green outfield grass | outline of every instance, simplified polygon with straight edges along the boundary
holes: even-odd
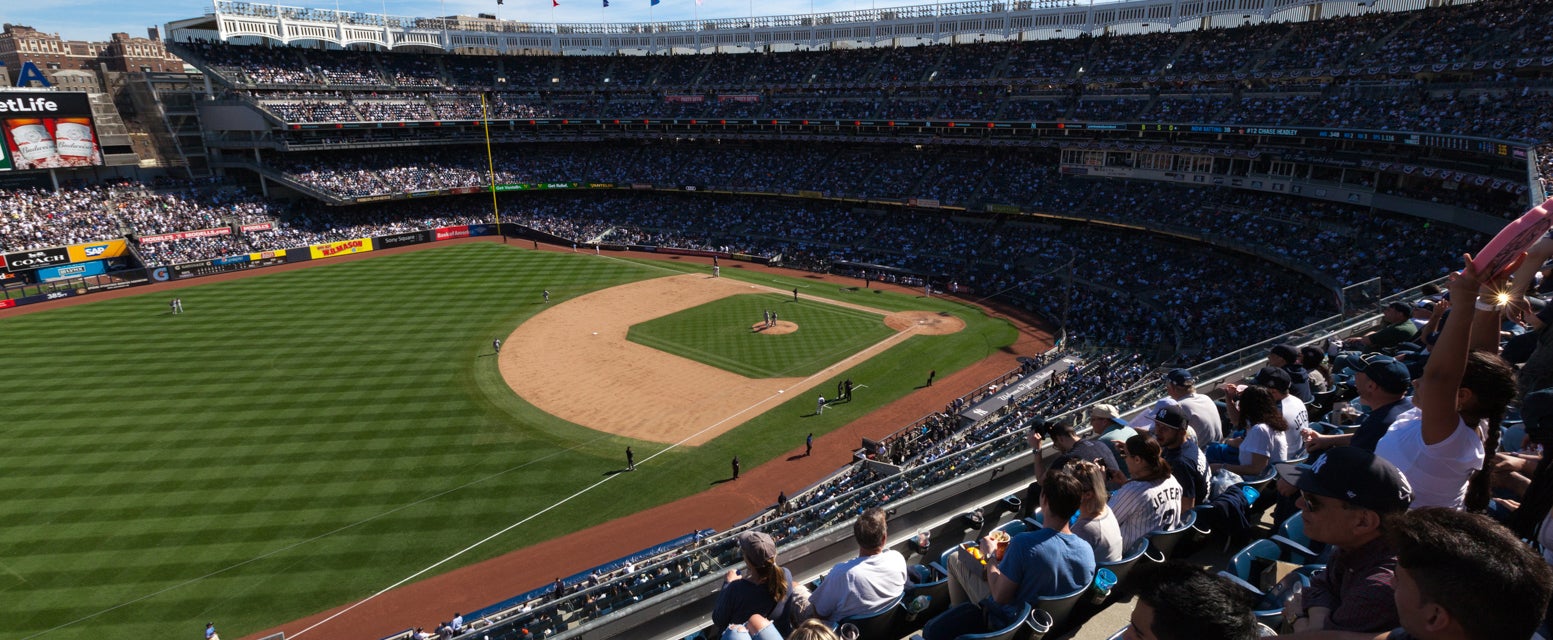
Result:
[[[969,321],[968,330],[949,336],[917,336],[845,373],[863,386],[853,401],[811,418],[812,398],[797,398],[700,447],[676,448],[641,464],[638,473],[613,475],[629,443],[641,461],[665,446],[602,434],[545,415],[515,396],[499,376],[490,343],[542,309],[540,290],[550,289],[553,304],[599,288],[706,267],[668,262],[528,251],[495,243],[471,243],[179,289],[187,313],[169,316],[167,291],[0,319],[6,373],[0,436],[0,638],[191,638],[210,619],[233,638],[367,596],[608,476],[611,481],[438,569],[445,571],[707,489],[737,453],[749,468],[799,446],[805,432],[825,433],[913,390],[929,367],[947,375],[1013,342],[1014,329],[966,307],[904,295],[857,292],[723,266],[724,276],[860,302],[879,309],[947,310]]]
[[[632,326],[626,337],[632,341],[752,378],[805,377],[895,333],[883,324],[883,316],[809,299],[794,301],[792,296],[783,294],[745,294],[728,297]],[[798,324],[799,330],[791,334],[771,335],[753,331],[751,325],[760,322],[767,310],[774,310],[780,319]]]

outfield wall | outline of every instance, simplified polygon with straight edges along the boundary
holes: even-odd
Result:
[[[114,260],[127,260],[134,254],[125,238],[63,247],[17,252],[0,256],[0,283],[8,294],[0,299],[1,309],[153,283],[176,281],[355,254],[453,239],[497,235],[497,225],[477,224],[360,238],[155,267],[111,270]],[[163,242],[188,237],[206,237],[231,233],[232,227],[141,237],[140,241]],[[267,224],[241,226],[241,231],[263,231],[271,227]]]

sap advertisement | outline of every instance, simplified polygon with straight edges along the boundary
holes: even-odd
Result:
[[[15,92],[0,92],[0,126],[5,142],[0,163],[0,171],[20,171],[95,166],[104,164],[87,94],[82,92],[19,91]]]

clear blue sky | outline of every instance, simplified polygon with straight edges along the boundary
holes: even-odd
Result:
[[[111,33],[123,31],[136,36],[145,36],[147,26],[160,26],[170,21],[199,16],[212,7],[212,3],[191,0],[0,0],[0,22],[23,24],[70,39],[105,41]],[[611,7],[603,10],[601,0],[559,0],[560,6],[552,11],[551,0],[507,0],[499,8],[494,0],[366,0],[318,0],[310,2],[279,1],[272,4],[371,12],[407,16],[431,16],[453,14],[499,13],[502,18],[538,22],[628,22],[649,20],[649,0],[610,0]],[[758,16],[810,12],[810,8],[822,12],[933,3],[908,0],[705,0],[699,9],[694,0],[662,0],[651,12],[651,19],[666,20],[690,19],[698,16],[702,18],[739,17],[750,15],[751,7]]]

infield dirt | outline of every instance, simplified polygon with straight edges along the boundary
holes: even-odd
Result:
[[[887,312],[851,303],[815,298],[810,299],[887,316],[883,321],[898,332],[808,377],[754,379],[626,340],[630,326],[734,295],[778,290],[731,279],[688,274],[642,281],[601,290],[558,303],[523,323],[505,340],[498,367],[504,379],[519,397],[553,416],[599,431],[653,442],[702,444],[824,382],[836,373],[871,358],[916,334],[943,335],[965,328],[960,318],[929,312]]]

